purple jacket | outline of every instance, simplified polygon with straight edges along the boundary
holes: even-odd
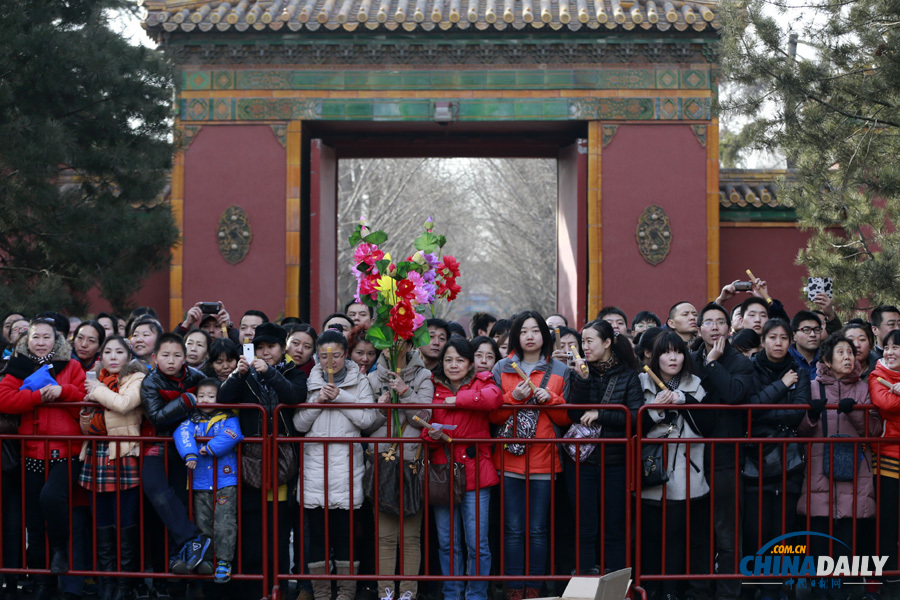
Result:
[[[828,444],[812,444],[797,510],[800,515],[807,515],[807,490],[809,490],[809,514],[816,517],[852,518],[854,510],[854,493],[856,497],[856,514],[858,518],[874,517],[876,512],[876,502],[873,482],[871,449],[866,445],[864,452],[865,460],[858,463],[856,480],[852,482],[834,482],[832,491],[830,480],[824,473],[824,458]],[[821,360],[817,365],[817,377],[812,383],[812,399],[819,399],[821,395],[820,381],[824,386],[827,404],[837,404],[840,398],[852,397],[858,405],[871,405],[867,382],[860,379],[860,367],[858,362],[851,374],[840,380],[836,380],[831,370]],[[841,434],[853,437],[878,437],[882,430],[882,420],[877,410],[854,410],[847,414],[840,413],[836,410],[825,410],[828,428],[828,435]],[[821,417],[813,423],[807,413],[798,427],[798,437],[824,437]]]

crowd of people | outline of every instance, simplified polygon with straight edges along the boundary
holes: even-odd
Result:
[[[202,574],[207,597],[259,598],[259,579],[231,579],[233,574],[295,574],[300,600],[352,600],[365,592],[383,599],[443,596],[444,600],[485,600],[497,590],[476,576],[502,574],[507,600],[541,597],[546,573],[597,575],[640,561],[642,575],[698,574],[686,581],[660,577],[643,584],[651,599],[731,600],[778,597],[735,578],[701,577],[736,573],[741,558],[779,535],[801,529],[827,533],[868,555],[888,555],[887,570],[897,570],[900,445],[879,440],[900,437],[900,308],[882,305],[843,325],[825,293],[815,297],[814,308],[789,316],[758,279],[732,311],[723,307],[741,293],[733,282],[705,307],[676,301],[662,319],[648,310],[629,317],[617,307],[606,307],[590,323],[571,327],[564,315],[523,311],[507,319],[477,312],[467,333],[459,323],[429,318],[427,346],[405,345],[395,366],[365,338],[373,312],[355,300],[325,319],[320,330],[293,317],[274,324],[261,310],[247,310],[236,324],[222,303],[196,303],[174,330],[166,333],[152,308],[137,309],[127,319],[103,313],[82,321],[51,312],[32,318],[13,311],[2,320],[3,372],[0,382],[0,433],[5,434],[2,459],[2,568],[44,570],[29,581],[35,598],[83,597],[91,582],[69,571],[172,573],[172,578],[105,577],[98,581],[102,600],[165,598],[184,592],[177,575]],[[452,500],[403,497],[409,511],[382,511],[372,465],[378,456],[399,457],[402,465],[452,466]],[[868,437],[867,443],[749,443],[746,438],[788,438]],[[628,502],[635,502],[641,525],[633,556],[627,556]],[[263,438],[277,431],[279,442],[271,474],[264,471]],[[865,588],[874,596],[889,590],[900,597],[900,577],[887,576]],[[629,433],[642,436],[641,465],[627,462]],[[438,587],[404,578],[422,572],[448,576]],[[379,575],[375,590],[357,586],[359,572]],[[263,549],[264,531],[278,550],[276,566]],[[16,575],[5,576],[7,596],[22,583]],[[832,548],[813,538],[813,554],[830,554]],[[839,590],[815,590],[819,597],[837,597]],[[742,405],[741,409],[701,409],[709,405]],[[629,480],[636,481],[640,497],[633,500]],[[343,438],[348,442],[313,442],[318,438]]]

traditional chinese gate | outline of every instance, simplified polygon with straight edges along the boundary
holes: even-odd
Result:
[[[184,238],[170,269],[170,319],[178,319],[186,305],[201,299],[221,299],[236,309],[259,308],[272,314],[301,315],[316,323],[345,299],[336,298],[336,165],[339,158],[425,156],[556,157],[559,165],[557,304],[561,312],[581,323],[605,304],[617,304],[630,312],[647,307],[663,311],[674,298],[718,294],[719,274],[718,128],[712,105],[716,89],[716,51],[719,22],[714,3],[609,0],[242,0],[238,2],[145,0],[147,29],[178,65],[177,125],[184,147],[176,156],[171,198]]]

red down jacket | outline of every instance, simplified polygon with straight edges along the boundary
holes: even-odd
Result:
[[[24,380],[40,367],[27,356],[27,345],[21,344],[7,366],[6,374],[0,381],[0,412],[22,415],[18,434],[34,436],[34,440],[25,441],[24,457],[39,459],[56,459],[79,455],[81,442],[44,441],[58,436],[81,435],[78,419],[80,408],[76,406],[66,406],[66,403],[81,402],[85,399],[85,373],[78,361],[70,359],[71,350],[63,336],[57,336],[53,354],[61,359],[52,362],[50,372],[62,389],[59,399],[52,403],[42,403],[40,391],[19,390]]]

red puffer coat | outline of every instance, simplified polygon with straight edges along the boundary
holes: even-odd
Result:
[[[492,444],[467,445],[464,440],[468,438],[490,438],[488,413],[502,406],[502,398],[500,390],[494,383],[491,373],[484,372],[476,374],[471,373],[456,393],[451,390],[449,382],[440,378],[435,378],[434,404],[442,405],[448,397],[456,396],[455,404],[459,409],[453,410],[433,408],[432,422],[447,425],[456,425],[455,429],[446,432],[455,442],[451,445],[454,461],[465,464],[467,485],[465,490],[470,491],[499,484],[499,478],[492,460]],[[445,443],[433,440],[430,436],[427,429],[423,429],[421,435],[430,451],[430,461],[436,464],[446,464]]]
[[[52,459],[78,456],[82,443],[78,441],[67,442],[53,441],[45,444],[45,440],[58,436],[81,435],[78,419],[80,408],[76,406],[67,407],[65,403],[82,402],[85,397],[85,372],[78,361],[70,358],[71,350],[63,336],[57,336],[53,354],[61,359],[52,362],[50,372],[62,389],[60,397],[54,403],[42,403],[40,391],[19,390],[26,378],[39,368],[37,364],[27,357],[27,337],[19,346],[7,366],[6,374],[0,382],[0,412],[22,415],[18,434],[34,436],[34,441],[29,440],[25,442],[24,454],[25,458]]]

